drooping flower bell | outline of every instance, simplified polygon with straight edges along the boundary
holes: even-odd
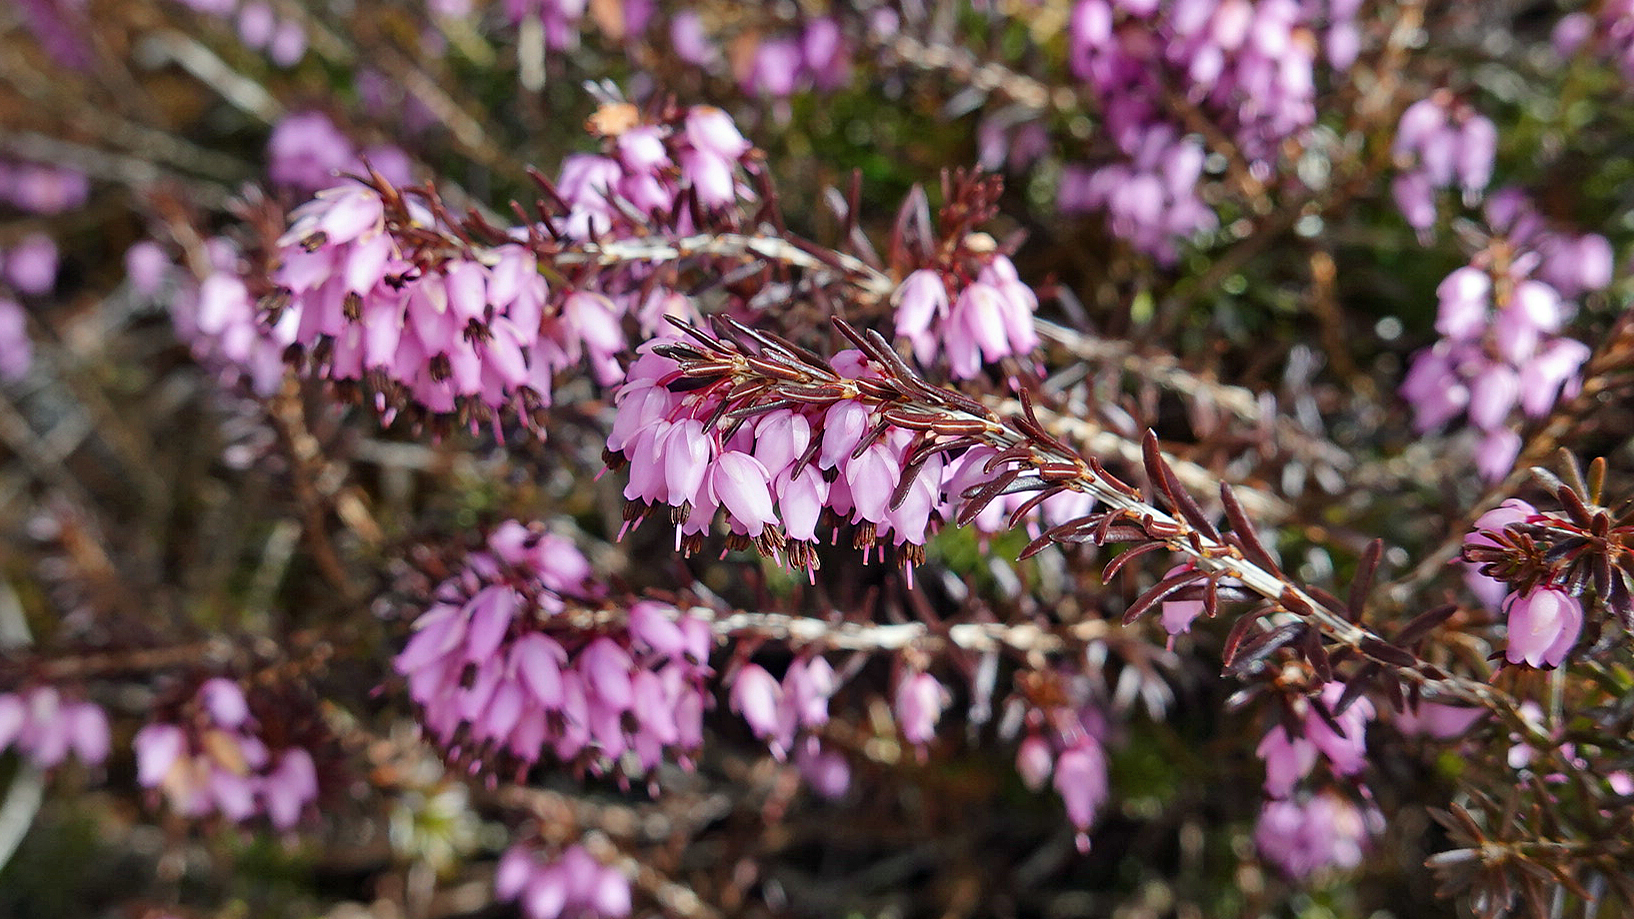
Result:
[[[1538,587],[1525,594],[1512,594],[1505,604],[1505,612],[1508,618],[1508,640],[1505,652],[1506,659],[1513,664],[1524,663],[1531,667],[1554,668],[1564,661],[1577,641],[1583,625],[1583,609],[1580,600],[1554,587]]]

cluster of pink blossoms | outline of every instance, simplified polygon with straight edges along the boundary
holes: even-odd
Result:
[[[823,93],[842,88],[851,80],[850,53],[838,22],[831,17],[821,16],[805,21],[798,32],[762,39],[738,76],[740,86],[747,96],[763,95],[783,101],[799,92],[815,90]]]
[[[728,527],[728,547],[754,547],[790,566],[815,573],[820,527],[830,527],[837,542],[841,526],[851,524],[853,545],[864,550],[865,561],[874,549],[893,544],[910,577],[930,533],[943,522],[954,519],[968,489],[992,480],[991,462],[1003,465],[997,450],[986,445],[955,451],[931,451],[910,467],[910,451],[922,443],[916,432],[896,425],[862,399],[845,398],[822,405],[798,405],[755,413],[739,421],[716,423],[726,393],[719,385],[678,392],[668,388],[678,364],[659,353],[669,341],[657,340],[643,345],[615,399],[617,411],[607,442],[608,462],[629,465],[626,520],[639,523],[661,506],[676,529],[676,547],[688,553],[700,550],[719,513]],[[1089,495],[1065,490],[1031,509],[1038,519],[1053,524],[1091,512],[1094,501]],[[971,523],[988,534],[1008,530],[1008,517],[1028,503],[1031,495],[1013,494],[988,502]],[[840,376],[859,380],[878,379],[881,375],[859,351],[847,350],[836,353],[830,364]]]
[[[197,818],[216,813],[231,821],[243,823],[263,814],[279,830],[294,827],[305,808],[316,800],[319,788],[314,760],[305,748],[292,745],[276,751],[270,749],[239,685],[224,678],[212,678],[202,683],[187,710],[191,716],[181,722],[153,722],[140,729],[134,739],[139,785],[161,791],[171,807],[183,817]]]
[[[1366,729],[1377,713],[1372,703],[1364,697],[1355,698],[1342,713],[1335,710],[1345,691],[1344,683],[1330,682],[1315,700],[1297,699],[1294,704],[1305,707],[1299,718],[1299,736],[1293,736],[1282,723],[1270,729],[1256,749],[1256,754],[1266,765],[1265,791],[1269,799],[1261,813],[1255,837],[1263,854],[1292,877],[1302,878],[1322,867],[1348,868],[1357,864],[1370,834],[1383,830],[1377,815],[1331,794],[1300,794],[1296,789],[1321,759],[1335,777],[1355,777],[1366,767]],[[1323,705],[1332,722],[1314,708]]]
[[[1218,227],[1218,217],[1199,197],[1197,186],[1207,156],[1200,140],[1192,136],[1179,137],[1173,125],[1155,124],[1143,130],[1128,152],[1129,159],[1096,167],[1069,165],[1064,168],[1056,204],[1065,212],[1103,210],[1113,233],[1161,262],[1172,263],[1178,256],[1178,243]]]
[[[1634,0],[1606,0],[1593,5],[1593,12],[1577,11],[1564,16],[1557,24],[1551,37],[1555,50],[1565,58],[1584,50],[1605,59],[1619,68],[1626,79],[1634,80]]]
[[[289,68],[300,62],[308,48],[307,36],[301,23],[294,19],[280,18],[275,11],[276,5],[260,0],[178,0],[184,5],[201,14],[226,20],[232,18],[241,41],[249,48],[265,53],[270,61],[279,67]]]
[[[728,705],[744,719],[756,736],[764,741],[775,758],[781,760],[790,755],[806,782],[824,797],[839,798],[850,786],[850,766],[843,755],[825,746],[818,732],[828,722],[828,702],[837,688],[837,677],[831,665],[818,653],[803,653],[790,663],[780,681],[757,663],[744,664],[733,677]],[[899,695],[899,719],[902,701]]]
[[[631,314],[652,330],[669,314],[688,315],[687,299],[652,279],[659,264],[675,256],[658,242],[700,231],[693,214],[706,218],[751,194],[736,173],[751,147],[721,110],[695,106],[671,123],[610,128],[605,155],[578,154],[565,160],[553,197],[567,210],[544,223],[504,230],[488,228],[493,241],[480,243],[414,196],[400,193],[388,184],[351,184],[329,189],[293,213],[290,229],[279,241],[274,312],[293,324],[294,340],[309,354],[315,371],[330,379],[369,386],[388,421],[403,402],[433,416],[457,416],[474,426],[508,408],[525,420],[550,402],[553,374],[586,359],[600,383],[612,384],[622,375],[617,357],[625,348],[623,318]],[[606,267],[605,248],[629,239],[643,252]],[[551,286],[541,272],[547,268],[570,275],[568,284]]]
[[[593,626],[574,620],[598,594],[588,562],[568,540],[511,522],[499,526],[488,539],[487,550],[466,556],[463,570],[436,588],[433,605],[415,621],[415,634],[394,661],[394,668],[407,679],[410,696],[421,706],[421,723],[452,758],[470,758],[474,769],[489,756],[507,756],[525,771],[548,749],[559,759],[599,774],[646,775],[669,754],[683,758],[701,744],[713,635],[708,622],[652,600],[632,605],[625,625]]]
[[[1037,792],[1053,777],[1053,786],[1063,802],[1068,818],[1077,830],[1076,843],[1081,852],[1089,849],[1088,831],[1110,794],[1105,747],[1108,729],[1103,712],[1086,688],[1088,681],[1084,676],[1063,676],[1064,687],[1073,703],[1025,709],[1023,717],[1027,733],[1018,746],[1016,764],[1018,773],[1029,789]]]
[[[1402,115],[1391,150],[1400,170],[1392,184],[1393,198],[1408,224],[1426,241],[1437,219],[1436,197],[1440,190],[1459,188],[1467,205],[1476,203],[1484,193],[1492,177],[1498,136],[1494,123],[1445,89],[1410,105]]]
[[[1469,265],[1454,271],[1438,287],[1437,331],[1443,336],[1434,346],[1417,354],[1400,390],[1413,407],[1415,428],[1430,431],[1463,413],[1482,438],[1475,455],[1480,474],[1493,481],[1507,474],[1522,445],[1513,418],[1517,409],[1527,418],[1545,416],[1559,398],[1574,396],[1580,384],[1578,372],[1591,353],[1585,344],[1558,334],[1575,311],[1574,297],[1610,284],[1615,260],[1609,243],[1599,235],[1572,236],[1551,231],[1517,191],[1507,190],[1491,196],[1484,209],[1494,237]]]
[[[1254,838],[1261,853],[1292,879],[1302,880],[1323,869],[1350,869],[1359,865],[1372,837],[1385,829],[1384,817],[1375,807],[1361,807],[1337,794],[1319,793],[1306,797],[1266,801],[1257,823]]]
[[[0,160],[0,202],[26,212],[44,215],[53,215],[81,208],[89,198],[90,182],[84,173],[72,168],[27,162]]]
[[[530,919],[557,919],[564,916],[580,919],[621,919],[631,913],[632,897],[629,879],[618,869],[600,863],[580,845],[569,846],[553,856],[546,856],[522,844],[509,848],[500,861],[495,874],[496,895],[500,901],[518,901],[523,915]]]
[[[815,570],[819,523],[825,510],[857,526],[856,544],[864,549],[889,539],[904,550],[908,563],[920,558],[934,511],[949,501],[943,484],[948,465],[940,454],[927,458],[900,501],[892,501],[904,471],[904,454],[914,435],[897,428],[877,437],[880,420],[861,400],[842,400],[820,409],[789,408],[761,413],[725,430],[710,422],[723,398],[714,388],[675,393],[666,385],[677,364],[654,350],[662,341],[644,344],[616,398],[618,409],[607,443],[609,457],[624,456],[630,468],[624,495],[631,504],[626,516],[637,521],[659,506],[669,506],[678,548],[696,552],[720,511],[737,546],[755,545],[795,567]],[[836,354],[833,364],[844,373],[869,373],[859,351]]]
[[[0,693],[0,753],[15,747],[21,756],[39,770],[51,769],[62,763],[71,751],[83,764],[94,766],[104,763],[110,748],[110,730],[104,709],[89,701],[66,701],[54,686],[38,686],[19,692]]]
[[[1325,761],[1335,776],[1355,776],[1367,766],[1365,730],[1376,714],[1373,703],[1364,697],[1355,699],[1343,712],[1335,713],[1334,708],[1344,694],[1345,684],[1333,682],[1324,687],[1318,700],[1295,700],[1306,708],[1300,719],[1300,736],[1292,736],[1283,724],[1276,725],[1266,734],[1256,749],[1256,754],[1266,765],[1265,792],[1272,798],[1287,798],[1300,781],[1308,776],[1319,760]],[[1313,708],[1319,703],[1332,715],[1333,725]]]
[[[504,0],[505,14],[513,24],[520,25],[529,20],[535,21],[542,25],[545,44],[551,51],[569,51],[579,47],[580,25],[590,4],[585,0]],[[610,6],[620,23],[624,37],[640,36],[646,29],[656,13],[656,3],[652,0],[614,0]]]
[[[1504,658],[1511,664],[1523,664],[1536,668],[1554,668],[1564,662],[1577,643],[1584,623],[1584,609],[1579,598],[1552,584],[1537,585],[1525,592],[1508,592],[1503,583],[1469,568],[1466,572],[1466,579],[1473,591],[1490,606],[1501,607],[1507,618],[1507,639]],[[1495,537],[1512,525],[1526,524],[1543,518],[1536,508],[1523,500],[1512,498],[1477,519],[1471,532],[1465,539],[1465,546],[1498,547]]]
[[[950,273],[924,267],[909,274],[895,292],[896,335],[909,341],[920,364],[929,367],[941,356],[954,377],[967,380],[979,374],[984,363],[994,363],[1013,355],[1026,355],[1040,345],[1032,320],[1038,304],[1037,295],[1020,280],[1013,263],[1005,255],[995,255],[976,271],[975,277],[961,284],[955,279],[956,296],[950,289]]]
[[[270,134],[267,147],[268,177],[275,184],[307,194],[335,185],[340,174],[365,174],[366,165],[394,185],[404,185],[412,181],[412,168],[407,154],[398,147],[381,144],[360,150],[324,112],[310,111],[290,114],[280,119]]]
[[[1175,243],[1215,223],[1193,190],[1203,161],[1203,145],[1188,134],[1166,98],[1173,91],[1221,125],[1248,161],[1249,168],[1260,181],[1269,178],[1283,142],[1299,136],[1315,123],[1316,66],[1321,35],[1330,65],[1343,70],[1355,60],[1360,40],[1354,20],[1360,0],[1185,0],[1167,4],[1156,0],[1077,0],[1072,13],[1069,52],[1071,69],[1095,94],[1109,135],[1128,162],[1069,172],[1059,200],[1063,210],[1104,207],[1112,214],[1114,232],[1165,262],[1175,259]]]
[[[127,279],[136,294],[156,299],[168,292],[172,323],[179,339],[188,345],[195,360],[230,385],[241,380],[256,394],[265,398],[277,392],[285,376],[284,350],[294,341],[295,317],[286,315],[273,325],[266,324],[243,279],[243,257],[231,242],[218,236],[204,241],[207,274],[201,279],[171,262],[161,246],[149,240],[135,244],[126,254]]]

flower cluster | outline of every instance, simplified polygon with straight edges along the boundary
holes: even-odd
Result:
[[[584,0],[504,0],[504,11],[513,24],[521,25],[530,20],[542,25],[545,44],[551,51],[569,51],[579,46],[580,26],[589,5]],[[610,6],[622,37],[640,36],[646,29],[656,13],[656,4],[650,0],[615,0]]]
[[[797,34],[786,34],[760,40],[738,74],[739,83],[746,96],[763,95],[782,101],[797,93],[812,90],[827,92],[842,88],[851,81],[850,52],[838,22],[833,17],[819,16],[804,22]]]
[[[831,665],[820,654],[801,655],[789,663],[781,682],[759,664],[749,663],[742,666],[733,678],[729,697],[731,708],[742,716],[756,735],[767,742],[774,756],[782,758],[793,748],[797,731],[819,729],[828,722],[828,704],[836,686],[836,676]]]
[[[509,409],[528,423],[551,399],[553,373],[586,359],[603,385],[618,381],[626,314],[654,329],[666,314],[688,315],[687,301],[656,278],[657,265],[676,258],[675,250],[649,237],[694,234],[750,193],[736,173],[751,147],[722,111],[702,106],[682,111],[663,121],[644,121],[633,105],[617,104],[592,119],[606,142],[607,153],[569,156],[549,194],[559,212],[528,226],[506,229],[485,224],[456,224],[434,196],[401,192],[376,172],[368,183],[329,188],[291,214],[290,229],[279,239],[271,311],[294,325],[294,337],[319,375],[351,385],[365,384],[376,393],[375,405],[389,420],[404,404],[433,417],[455,416],[473,426]],[[608,253],[621,238],[638,242],[628,260]],[[546,272],[569,279],[553,286],[545,281]]]
[[[269,136],[267,148],[268,175],[273,183],[306,194],[335,185],[340,174],[362,175],[370,168],[394,185],[404,185],[412,181],[412,170],[407,154],[399,148],[391,145],[376,145],[360,151],[347,135],[323,112],[310,111],[290,114],[280,119]]]
[[[309,45],[304,26],[295,19],[280,18],[275,11],[275,5],[261,0],[177,0],[182,4],[201,14],[222,19],[232,18],[241,41],[251,49],[264,52],[272,63],[283,68],[294,67],[304,56]]]
[[[1397,206],[1408,223],[1426,240],[1437,217],[1436,197],[1440,190],[1459,188],[1467,204],[1474,204],[1486,190],[1492,176],[1497,145],[1497,131],[1492,122],[1447,90],[1440,90],[1408,107],[1403,113],[1391,149],[1399,170],[1391,188]]]
[[[83,172],[66,167],[25,162],[0,160],[0,202],[26,212],[44,215],[53,215],[81,208],[88,200],[90,189],[89,179]]]
[[[1077,846],[1083,852],[1090,846],[1087,832],[1110,795],[1105,748],[1108,730],[1102,708],[1085,689],[1089,682],[1085,676],[1050,673],[1052,692],[1045,694],[1056,698],[1051,704],[1028,704],[1023,715],[1026,732],[1017,749],[1016,768],[1026,786],[1037,792],[1053,777],[1053,786],[1063,802],[1069,819],[1077,830]]]
[[[1551,37],[1555,50],[1563,56],[1568,57],[1584,49],[1605,59],[1617,67],[1627,79],[1634,79],[1634,3],[1629,0],[1609,0],[1593,5],[1593,12],[1577,11],[1564,16],[1557,24]]]
[[[911,478],[902,501],[891,500],[905,474],[904,453],[914,438],[903,430],[882,436],[880,419],[862,400],[839,400],[819,410],[796,407],[761,413],[724,429],[713,421],[724,395],[710,388],[676,392],[667,385],[677,368],[659,342],[644,345],[617,397],[618,412],[606,444],[610,463],[621,457],[630,467],[625,496],[631,503],[625,516],[638,521],[663,504],[677,529],[677,545],[689,553],[700,548],[718,511],[723,513],[735,546],[752,544],[798,568],[815,569],[819,522],[825,509],[858,525],[856,544],[864,549],[892,537],[912,558],[920,557],[933,510],[946,501],[942,485],[946,463],[939,454],[928,458]],[[858,352],[845,352],[835,358],[836,364],[858,363]]]
[[[1558,334],[1575,311],[1574,296],[1609,285],[1614,262],[1609,244],[1600,235],[1570,236],[1551,231],[1516,191],[1499,192],[1489,200],[1485,212],[1495,235],[1469,265],[1453,271],[1438,287],[1437,331],[1443,336],[1434,346],[1417,354],[1400,390],[1414,408],[1416,428],[1430,431],[1463,413],[1482,438],[1475,458],[1485,478],[1496,480],[1507,474],[1522,445],[1512,419],[1517,409],[1532,419],[1547,414],[1558,398],[1574,396],[1580,384],[1578,372],[1591,353],[1585,344]]]
[[[1146,127],[1132,144],[1127,159],[1097,167],[1070,165],[1064,168],[1057,199],[1058,208],[1066,212],[1104,210],[1113,233],[1166,264],[1178,258],[1177,243],[1215,229],[1219,222],[1215,212],[1202,201],[1197,188],[1206,156],[1201,140],[1190,136],[1180,137],[1173,126],[1161,123]]]
[[[241,380],[257,395],[265,397],[277,392],[285,376],[284,352],[294,341],[296,317],[287,314],[274,324],[266,323],[244,280],[243,258],[236,246],[222,237],[206,239],[203,248],[206,273],[201,279],[170,262],[156,242],[137,243],[127,254],[127,277],[134,291],[144,297],[157,297],[166,289],[174,291],[169,298],[171,321],[179,339],[188,345],[195,360],[230,385]]]
[[[179,721],[155,721],[143,727],[134,738],[138,784],[161,791],[171,807],[183,817],[198,818],[217,813],[228,820],[243,823],[263,814],[278,829],[289,829],[297,823],[306,807],[315,801],[319,790],[317,772],[311,753],[302,746],[292,745],[273,751],[241,688],[230,680],[218,677],[204,681],[184,710],[185,717]]]
[[[1345,691],[1345,684],[1330,681],[1316,699],[1294,699],[1299,728],[1298,736],[1291,734],[1287,726],[1279,723],[1266,734],[1256,749],[1256,754],[1266,765],[1265,791],[1272,798],[1287,798],[1297,784],[1307,776],[1320,759],[1325,760],[1334,776],[1353,776],[1359,774],[1366,766],[1366,728],[1376,715],[1372,702],[1364,697],[1355,698],[1343,712],[1335,710]],[[1320,704],[1324,712],[1315,710]]]
[[[850,785],[850,767],[844,756],[824,745],[817,731],[827,724],[829,700],[837,689],[837,677],[831,665],[819,653],[802,653],[789,664],[780,681],[755,662],[744,664],[731,679],[729,706],[743,718],[755,735],[765,741],[775,758],[784,759],[792,752],[794,762],[807,783],[826,798],[840,797]]]
[[[1383,817],[1376,808],[1360,806],[1335,794],[1321,792],[1302,799],[1295,798],[1266,801],[1257,823],[1253,838],[1262,855],[1292,879],[1302,880],[1324,869],[1349,869],[1358,866],[1369,845],[1371,837],[1385,829]]]
[[[979,375],[984,362],[993,364],[1013,355],[1026,355],[1040,344],[1032,321],[1038,303],[1036,294],[1020,279],[1009,257],[995,254],[975,272],[975,278],[958,285],[956,296],[950,293],[949,277],[941,271],[924,267],[909,274],[895,292],[896,334],[908,341],[922,366],[931,366],[941,355],[955,378],[968,379]]]
[[[1175,241],[1213,224],[1193,190],[1202,160],[1199,142],[1189,138],[1168,94],[1179,93],[1180,104],[1199,109],[1223,128],[1259,179],[1268,178],[1284,141],[1299,136],[1315,123],[1316,62],[1320,50],[1314,36],[1323,35],[1329,61],[1337,70],[1348,67],[1358,51],[1357,0],[1321,4],[1282,0],[1216,0],[1171,4],[1148,0],[1078,0],[1072,11],[1069,56],[1073,73],[1091,86],[1112,141],[1126,160],[1108,179],[1082,173],[1063,185],[1063,208],[1103,205],[1113,214],[1113,231],[1165,262],[1175,259]]]
[[[581,845],[572,845],[552,856],[546,856],[524,845],[513,845],[501,858],[495,874],[495,892],[500,901],[518,901],[523,915],[530,919],[556,919],[563,916],[585,919],[620,919],[631,914],[632,897],[629,879],[618,869],[600,863]]]
[[[0,693],[0,752],[14,748],[33,766],[42,770],[50,769],[62,763],[71,751],[82,763],[94,766],[104,762],[110,750],[110,728],[103,709],[90,701],[67,701],[55,687],[38,686],[19,692]]]
[[[484,550],[468,555],[460,572],[436,588],[433,605],[417,618],[414,635],[393,662],[421,711],[421,721],[434,740],[454,759],[468,759],[474,767],[504,757],[526,770],[548,749],[559,759],[598,773],[647,774],[669,753],[683,757],[702,743],[702,716],[709,699],[706,683],[713,634],[708,622],[652,600],[633,604],[624,623],[586,624],[593,612],[586,604],[598,595],[588,562],[569,541],[510,521],[495,529]]]

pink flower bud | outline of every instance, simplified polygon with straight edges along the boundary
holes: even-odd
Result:
[[[732,709],[742,716],[756,735],[764,739],[775,736],[779,730],[780,715],[779,710],[783,703],[783,694],[781,686],[765,669],[756,664],[750,663],[740,668],[733,684],[729,701]]]
[[[139,785],[149,788],[157,787],[183,755],[187,747],[186,735],[180,727],[172,724],[159,723],[148,725],[138,731],[133,740],[137,764],[137,777]]]
[[[1055,763],[1054,786],[1064,803],[1069,820],[1078,830],[1078,847],[1081,852],[1088,850],[1088,838],[1085,832],[1094,821],[1098,811],[1108,798],[1108,785],[1105,757],[1099,745],[1092,738],[1084,737],[1076,745],[1060,754]]]
[[[900,730],[908,743],[917,746],[929,742],[934,736],[936,725],[949,697],[944,687],[931,675],[922,671],[905,675],[898,683],[894,707]]]
[[[678,658],[684,654],[687,648],[687,640],[681,628],[672,617],[674,613],[673,607],[657,602],[644,600],[633,604],[629,613],[629,629],[632,639],[660,654],[672,658]]]
[[[1279,725],[1271,729],[1256,748],[1255,755],[1265,763],[1266,775],[1264,786],[1266,794],[1274,798],[1285,798],[1297,783],[1307,775],[1315,764],[1318,754],[1316,746],[1303,738],[1290,738],[1285,728]]]
[[[54,287],[57,273],[59,256],[56,244],[50,237],[38,232],[25,237],[6,256],[4,262],[5,278],[20,294],[43,295],[49,293]]]
[[[728,115],[720,109],[708,106],[695,106],[690,109],[685,122],[685,129],[688,141],[698,150],[707,152],[723,160],[735,160],[748,151],[751,145],[739,132]]]
[[[1054,755],[1047,741],[1035,734],[1029,734],[1018,747],[1016,764],[1018,773],[1027,787],[1035,792],[1041,789],[1048,780],[1054,767]]]
[[[106,759],[110,748],[110,729],[105,713],[101,707],[88,702],[80,702],[68,707],[63,714],[70,747],[78,758],[87,765],[99,765]]]
[[[250,717],[248,706],[242,691],[235,682],[219,677],[205,681],[200,687],[198,695],[206,710],[217,725],[229,729],[241,727]]]

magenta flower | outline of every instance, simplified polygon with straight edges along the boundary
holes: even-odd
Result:
[[[582,610],[599,602],[589,563],[569,541],[512,521],[494,529],[486,550],[469,555],[462,570],[438,586],[435,602],[415,622],[415,632],[393,662],[419,707],[424,729],[453,759],[529,766],[547,752],[596,772],[647,774],[669,755],[683,758],[701,742],[708,655],[713,636],[707,623],[660,602],[644,601],[630,611],[627,628],[588,634],[556,619],[574,606]]]
[[[282,749],[271,748],[239,685],[225,678],[213,678],[200,685],[188,706],[193,716],[178,722],[154,721],[138,731],[133,741],[139,785],[159,791],[172,809],[183,817],[200,818],[216,813],[233,822],[246,822],[263,815],[278,829],[292,829],[319,792],[317,770],[310,751],[285,739]]]
[[[107,758],[110,745],[110,730],[104,710],[90,701],[66,700],[54,686],[36,686],[17,693],[0,693],[0,752],[15,746],[22,756],[37,768],[47,770],[60,765],[71,753],[87,766],[98,766]]]
[[[731,690],[730,702],[732,709],[742,716],[757,736],[773,744],[774,754],[781,758],[785,749],[777,741],[787,722],[782,713],[784,706],[784,692],[778,681],[759,665],[751,663],[745,665],[739,670]]]
[[[522,846],[512,846],[501,859],[495,874],[495,895],[502,901],[520,900],[523,915],[530,919],[559,919],[564,916],[585,919],[621,919],[631,913],[632,899],[629,879],[618,869],[601,864],[581,846],[573,844],[552,858]]]
[[[350,167],[356,154],[353,144],[328,116],[320,112],[303,112],[285,116],[275,125],[268,142],[268,173],[273,182],[307,192],[312,192],[336,184],[336,173]]]
[[[1020,742],[1017,752],[1017,770],[1025,785],[1032,791],[1040,791],[1048,780],[1054,768],[1055,755],[1047,740],[1036,734],[1030,734]]]
[[[1086,736],[1082,741],[1060,754],[1055,763],[1054,772],[1054,787],[1063,800],[1069,819],[1078,830],[1077,845],[1080,852],[1087,851],[1089,846],[1087,831],[1109,794],[1105,757],[1098,743]]]
[[[1508,640],[1504,655],[1511,664],[1524,664],[1537,668],[1554,668],[1564,661],[1577,641],[1583,625],[1583,608],[1579,600],[1554,587],[1538,587],[1526,594],[1512,594],[1506,602],[1504,610],[1508,618]]]
[[[1302,879],[1323,870],[1353,868],[1360,864],[1373,834],[1383,830],[1383,817],[1374,809],[1363,810],[1350,802],[1330,794],[1320,794],[1305,800],[1275,800],[1265,803],[1253,836],[1261,854],[1291,878]]]
[[[40,233],[34,233],[23,238],[4,258],[4,278],[17,292],[28,295],[44,295],[50,293],[55,285],[58,270],[59,254],[56,244],[50,237]]]
[[[945,706],[950,700],[946,689],[930,674],[921,671],[905,675],[899,680],[895,696],[894,708],[899,726],[906,741],[911,745],[922,746],[934,737],[935,727]]]

